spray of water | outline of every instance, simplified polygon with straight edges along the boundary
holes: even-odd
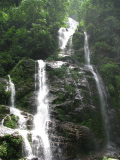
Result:
[[[38,77],[37,75],[38,84],[39,90],[38,88],[36,103],[37,101],[37,112],[35,116],[34,117],[34,126],[32,139],[33,149],[33,154],[38,157],[39,157],[40,160],[42,159],[47,160],[51,160],[51,156],[50,143],[49,141],[47,124],[48,124],[50,120],[49,113],[48,96],[48,87],[46,83],[46,77],[45,66],[45,62],[41,60],[38,60]]]

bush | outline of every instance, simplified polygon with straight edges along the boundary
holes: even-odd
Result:
[[[0,157],[4,160],[16,160],[21,157],[22,149],[22,138],[19,136],[9,135],[5,135],[5,136],[0,138]]]

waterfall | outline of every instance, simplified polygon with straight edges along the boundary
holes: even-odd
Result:
[[[88,36],[86,32],[84,32],[85,39],[84,46],[85,58],[86,64],[86,68],[93,74],[96,84],[96,85],[98,92],[100,100],[101,111],[103,118],[104,122],[104,126],[106,134],[107,141],[107,145],[109,145],[110,138],[109,131],[109,125],[107,113],[107,96],[104,84],[103,83],[102,79],[99,74],[90,63],[90,53],[88,41]]]
[[[13,82],[12,83],[10,75],[8,75],[10,88],[11,94],[10,100],[11,104],[10,103],[11,107],[14,107],[15,95],[15,86]]]
[[[18,117],[19,117],[18,126],[18,127],[17,131],[19,132],[23,139],[24,145],[23,151],[26,157],[32,157],[32,149],[29,142],[27,138],[28,132],[27,130],[26,132],[26,123],[27,119],[25,119],[23,115],[22,115],[20,110],[16,108],[15,107],[15,94],[16,94],[15,90],[15,86],[11,79],[10,75],[8,75],[9,79],[9,87],[11,92],[11,96],[10,101],[11,102],[10,113]]]
[[[48,87],[46,83],[46,78],[45,65],[46,65],[44,61],[40,60],[38,60],[38,73],[37,78],[38,84],[37,99],[36,97],[37,107],[37,112],[35,116],[34,117],[34,126],[32,138],[33,150],[33,154],[38,157],[39,160],[43,159],[46,160],[51,160],[52,155],[51,154],[50,144],[48,134],[48,130],[47,125],[50,121],[49,113],[48,98]]]
[[[66,46],[69,39],[74,33],[76,28],[77,28],[78,22],[77,22],[71,18],[68,18],[68,23],[67,21],[68,28],[63,28],[63,27],[59,29],[58,33],[59,35],[59,48],[63,50],[63,48],[64,50]]]
[[[35,82],[35,91],[37,86],[37,85],[36,81],[37,83],[37,63],[35,63],[35,76],[34,74]]]

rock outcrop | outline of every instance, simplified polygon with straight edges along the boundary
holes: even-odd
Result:
[[[51,114],[52,121],[55,123],[54,128],[56,131],[56,138],[51,138],[53,146],[59,142],[59,145],[64,154],[64,159],[74,159],[78,157],[79,154],[80,158],[83,154],[88,154],[91,152],[95,152],[101,147],[104,142],[105,138],[102,117],[100,113],[100,104],[94,79],[90,72],[85,69],[83,65],[75,65],[77,64],[67,62],[60,66],[59,65],[60,61],[58,61],[58,65],[53,65],[56,63],[47,63],[47,71],[49,87],[49,94]]]

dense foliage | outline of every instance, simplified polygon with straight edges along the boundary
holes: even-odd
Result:
[[[85,31],[87,31],[89,36],[89,43],[91,51],[91,55],[92,63],[99,66],[98,67],[98,68],[104,81],[106,86],[107,86],[110,96],[112,107],[117,107],[117,109],[120,104],[120,100],[119,102],[120,96],[120,44],[120,15],[119,4],[119,0],[108,0],[104,1],[98,0],[93,0],[79,1],[79,3],[76,1],[72,0],[71,2],[76,6],[76,11],[74,8],[75,15],[77,16],[76,19],[78,19],[80,23],[79,22],[79,27],[73,38],[74,39],[73,44],[76,51],[77,49],[76,53],[78,53],[81,47],[82,49],[84,40],[83,33]]]
[[[64,20],[66,17],[66,11],[68,4],[67,0],[33,0],[27,0],[23,1],[17,0],[18,1],[12,0],[14,1],[1,1],[0,4],[0,30],[1,34],[0,37],[1,39],[0,44],[1,48],[0,53],[0,76],[2,76],[6,74],[11,69],[12,69],[16,62],[17,63],[23,57],[27,57],[35,59],[44,59],[54,52],[57,48],[57,32],[60,27],[64,24]]]
[[[7,135],[3,137],[0,137],[0,158],[2,158],[4,160],[13,160],[18,159],[20,158],[22,153],[21,152],[22,148],[21,150],[22,144],[22,138],[19,136],[11,135]]]
[[[119,68],[120,57],[120,11],[118,6],[119,2],[118,0],[113,1],[111,0],[102,1],[98,0],[97,1],[93,0],[89,0],[84,3],[82,10],[82,15],[85,29],[87,30],[90,36],[90,45],[93,53],[92,55],[93,59],[93,63],[97,64],[98,63],[100,67],[101,74],[108,88],[111,98],[112,106],[114,107],[118,107],[120,103],[119,101],[120,93],[120,66]]]

